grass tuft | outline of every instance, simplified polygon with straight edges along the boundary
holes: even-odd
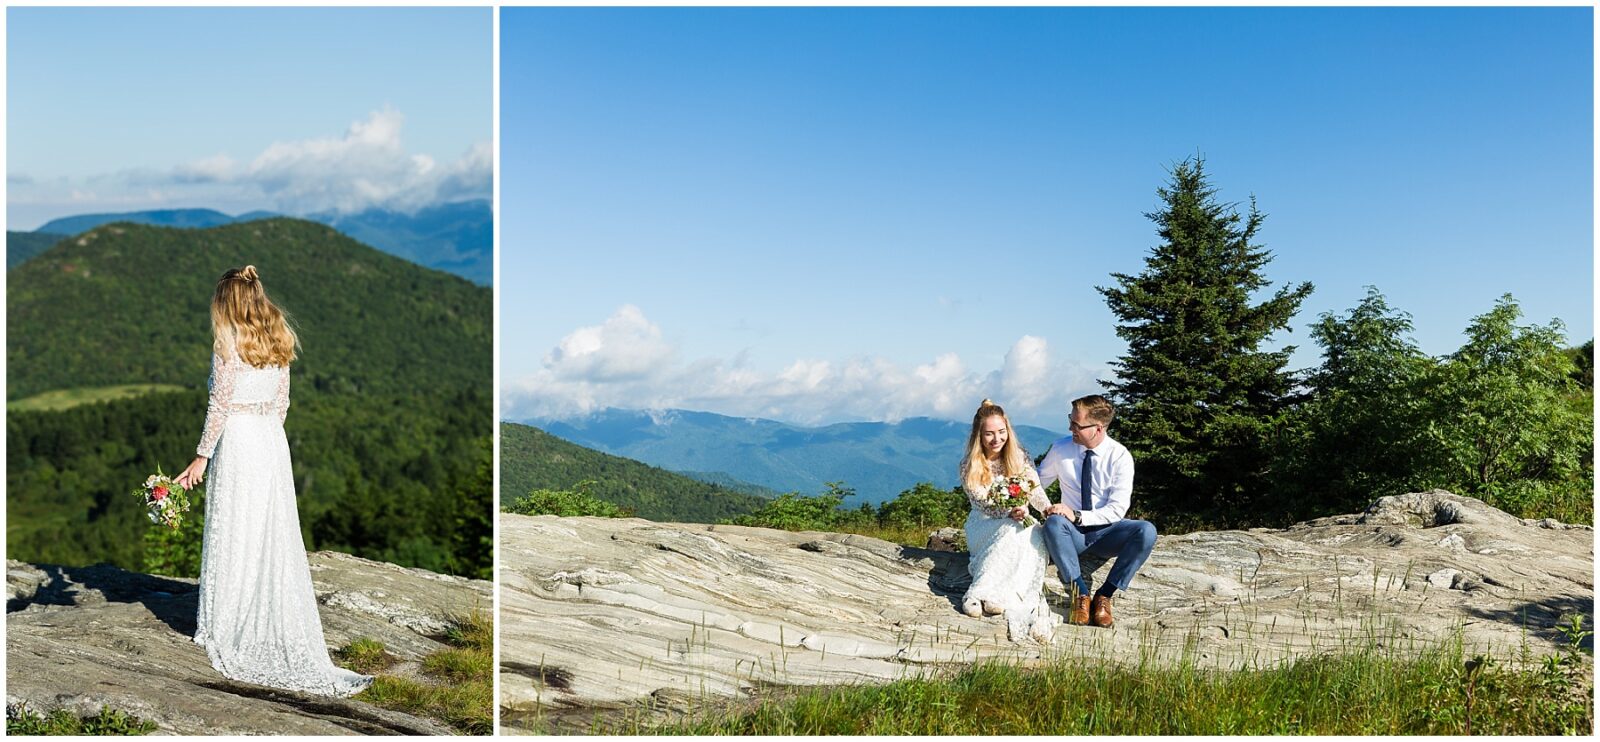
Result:
[[[395,665],[398,660],[387,651],[384,644],[368,637],[360,637],[334,652],[335,658],[342,666],[359,673],[371,675]]]
[[[147,735],[157,730],[156,724],[118,710],[103,708],[94,715],[81,717],[65,709],[58,709],[42,715],[20,706],[11,706],[7,708],[6,736],[19,735],[37,736],[46,735],[82,736],[133,735]]]
[[[492,618],[488,613],[480,608],[475,608],[466,614],[453,617],[446,632],[446,641],[456,647],[468,648],[492,652],[494,644],[494,626]]]
[[[493,733],[493,620],[484,610],[475,609],[464,615],[453,617],[444,637],[450,647],[430,653],[421,662],[422,680],[379,673],[371,686],[357,695],[356,699],[378,706],[436,720],[466,734],[488,735]],[[341,664],[358,672],[370,674],[389,667],[396,662],[380,642],[361,637],[336,653]],[[373,670],[366,670],[356,664],[373,657],[386,657],[389,662]]]
[[[373,684],[357,696],[358,699],[378,706],[440,721],[465,734],[480,735],[492,734],[492,683],[485,681],[440,684],[413,680],[384,674],[376,678]]]

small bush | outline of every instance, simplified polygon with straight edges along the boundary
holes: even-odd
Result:
[[[852,511],[840,509],[844,500],[856,494],[854,490],[844,486],[842,482],[828,482],[823,493],[816,496],[805,496],[796,492],[786,493],[766,503],[756,512],[725,521],[733,524],[796,531],[818,530],[823,531],[837,530],[848,524],[870,523],[875,519],[869,505]]]
[[[633,516],[633,512],[612,503],[601,500],[589,494],[585,488],[586,483],[579,483],[573,491],[535,489],[504,507],[505,512],[524,515],[554,515],[564,517],[576,517],[583,516],[620,518]]]
[[[758,512],[723,521],[732,524],[800,531],[812,530],[859,534],[917,547],[925,546],[929,532],[944,527],[963,528],[970,506],[960,489],[942,490],[930,483],[919,483],[876,508],[864,503],[853,509],[843,508],[844,500],[855,495],[855,491],[840,482],[828,482],[826,491],[816,496],[789,493],[767,502]]]
[[[929,531],[943,527],[962,528],[970,509],[970,504],[965,494],[958,488],[947,490],[940,489],[929,483],[918,483],[913,488],[903,491],[893,500],[883,503],[878,510],[877,522],[886,529],[915,529]]]

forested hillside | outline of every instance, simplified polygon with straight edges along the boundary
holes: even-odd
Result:
[[[103,561],[140,569],[146,556],[143,535],[149,528],[129,490],[158,466],[173,474],[187,463],[199,436],[210,353],[208,302],[216,279],[226,268],[254,263],[272,297],[289,312],[302,340],[301,359],[294,365],[292,403],[286,426],[294,461],[302,525],[311,548],[332,549],[428,569],[487,577],[490,567],[488,540],[493,509],[490,464],[492,352],[492,291],[377,251],[316,223],[279,218],[198,231],[112,223],[98,228],[10,272],[8,283],[8,400],[52,390],[80,390],[122,384],[170,384],[188,389],[46,412],[10,412],[7,421],[8,557],[67,564]]]
[[[570,491],[587,481],[583,488],[588,494],[632,511],[637,516],[658,521],[712,522],[756,511],[766,500],[762,498],[570,443],[533,427],[512,423],[501,423],[501,503],[509,503],[535,489]]]

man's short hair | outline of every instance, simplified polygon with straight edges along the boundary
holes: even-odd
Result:
[[[1111,402],[1102,395],[1095,394],[1086,396],[1073,400],[1071,404],[1074,411],[1082,410],[1089,420],[1100,425],[1109,425],[1113,420],[1115,413],[1115,409]]]

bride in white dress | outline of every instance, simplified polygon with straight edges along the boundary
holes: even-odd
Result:
[[[998,508],[991,506],[985,497],[995,479],[1023,475],[1036,485],[1027,495],[1029,505],[1042,513],[1051,503],[1038,483],[1040,478],[1015,435],[1003,409],[986,398],[976,412],[960,471],[962,484],[972,507],[964,525],[970,554],[968,571],[973,579],[962,601],[962,610],[970,616],[1004,615],[1012,642],[1028,637],[1041,642],[1048,642],[1059,619],[1048,607],[1042,590],[1047,556],[1042,532],[1037,525],[1027,525],[1028,507]]]
[[[211,304],[214,343],[208,408],[196,458],[175,480],[189,488],[205,479],[209,462],[211,478],[207,491],[195,642],[205,647],[214,668],[230,679],[323,695],[350,696],[370,685],[372,678],[336,667],[329,659],[298,521],[290,454],[283,426],[289,404],[290,370],[298,341],[282,313],[267,297],[254,266],[228,270],[218,282]]]

